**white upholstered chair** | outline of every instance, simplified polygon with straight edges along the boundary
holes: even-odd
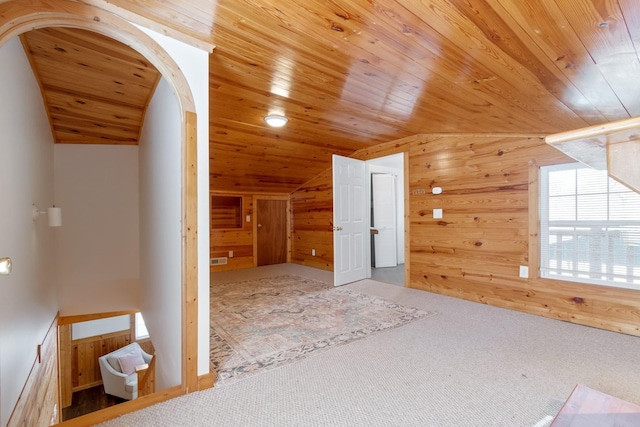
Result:
[[[135,342],[98,358],[105,393],[128,400],[132,400],[138,398],[138,376],[136,371],[136,367],[150,363],[152,356],[143,351],[139,344]]]

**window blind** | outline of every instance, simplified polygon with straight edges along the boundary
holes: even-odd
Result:
[[[540,276],[546,278],[629,288],[640,289],[640,195],[607,176],[606,170],[596,170],[577,163],[541,167],[540,184]]]

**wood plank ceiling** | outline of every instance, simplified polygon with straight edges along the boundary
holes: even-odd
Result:
[[[329,166],[331,153],[346,155],[364,147],[416,134],[431,133],[491,133],[548,134],[640,115],[640,3],[636,0],[367,0],[190,0],[135,1],[113,0],[109,3],[146,17],[195,38],[217,45],[210,59],[210,161],[212,190],[289,193]],[[95,66],[110,77],[106,81],[152,87],[153,76],[146,67],[144,82],[134,72],[122,77],[120,67]],[[273,112],[285,114],[290,122],[283,128],[268,128],[262,117]],[[78,77],[50,84],[81,97]],[[36,65],[44,83],[44,68],[55,67],[55,55],[66,55],[55,49],[47,49],[47,61]],[[143,111],[149,96],[140,92],[123,101]],[[60,136],[57,142],[83,142],[85,138]],[[51,73],[59,76],[73,68],[65,65]],[[96,103],[96,118],[110,110]],[[58,105],[48,105],[55,125]],[[55,33],[41,32],[40,38],[60,37]],[[125,141],[134,138],[134,131],[120,135]],[[89,82],[96,73],[78,73]],[[74,61],[81,71],[87,58]],[[42,40],[42,45],[53,46],[53,41]],[[77,33],[79,40],[90,36]]]
[[[140,54],[124,44],[96,33],[77,29],[59,28],[46,28],[27,32],[20,37],[40,86],[56,143],[116,144],[133,145],[137,144],[145,110],[160,77],[159,71]]]

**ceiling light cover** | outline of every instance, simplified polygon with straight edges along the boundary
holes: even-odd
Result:
[[[269,115],[264,118],[265,121],[269,126],[274,127],[281,127],[285,125],[288,121],[289,120],[285,117],[280,115]]]

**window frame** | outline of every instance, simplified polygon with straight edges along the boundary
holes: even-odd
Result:
[[[150,335],[147,328],[143,317],[141,312],[136,312],[133,316],[133,329],[134,339],[136,342],[148,339],[150,339]],[[146,331],[146,334],[139,335],[139,327],[141,323]],[[140,322],[139,319],[137,319],[140,318]]]
[[[545,235],[544,231],[545,225],[543,214],[544,210],[549,208],[549,200],[548,193],[542,193],[548,184],[546,180],[549,171],[576,170],[589,167],[579,162],[570,162],[566,163],[544,165],[539,167],[533,163],[535,171],[535,178],[531,176],[534,171],[530,170],[530,199],[537,203],[530,205],[530,220],[535,222],[530,222],[531,236],[536,235],[535,239],[530,239],[530,246],[533,242],[534,247],[530,247],[529,254],[535,262],[535,270],[539,278],[579,284],[584,284],[636,290],[640,290],[640,283],[617,281],[612,280],[613,276],[629,277],[629,275],[619,275],[613,272],[611,264],[607,262],[608,267],[606,272],[601,273],[607,279],[596,279],[588,277],[577,277],[575,272],[573,276],[560,274],[554,275],[544,274],[543,269],[553,267],[544,267],[545,260],[549,259],[548,250],[545,258],[543,251],[545,244]],[[614,227],[616,223],[621,226],[628,220],[588,220],[576,220],[554,221],[556,226],[564,226],[576,228],[583,226],[587,228],[597,226],[603,226],[603,228]],[[616,234],[607,229],[603,234],[603,238],[611,246],[611,234]],[[607,185],[607,197],[612,194],[610,185]],[[576,198],[582,193],[576,192]],[[531,211],[536,211],[532,217]],[[585,275],[594,273],[584,272]],[[535,192],[535,199],[531,198]],[[614,179],[608,176],[609,180]],[[632,273],[631,277],[636,278]]]

